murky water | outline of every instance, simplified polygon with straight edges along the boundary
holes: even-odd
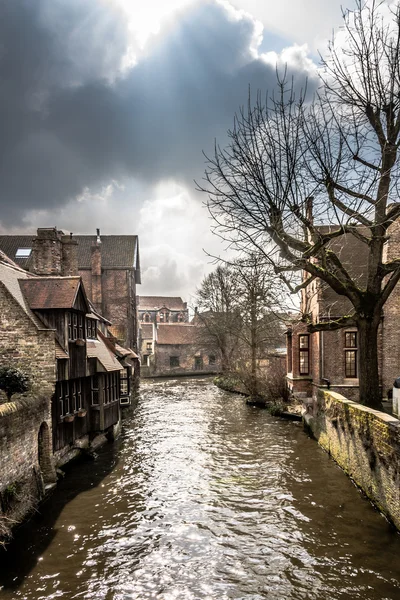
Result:
[[[163,381],[143,383],[139,405],[131,419],[126,420],[123,438],[102,450],[96,462],[76,465],[34,519],[18,531],[15,542],[0,558],[0,600],[79,599],[114,600],[280,599],[333,600],[337,599],[392,600],[400,598],[400,538],[312,439],[307,438],[300,425],[275,418],[262,411],[245,406],[243,399],[217,390],[208,380]]]

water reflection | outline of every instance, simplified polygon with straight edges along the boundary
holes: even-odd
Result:
[[[313,600],[357,598],[379,600],[400,598],[398,559],[400,538],[318,446],[308,438],[297,424],[285,422],[244,404],[243,399],[221,392],[204,380],[146,382],[142,387],[140,404],[126,427],[122,440],[102,452],[97,463],[76,467],[46,505],[40,518],[21,530],[14,546],[8,552],[9,560],[0,599],[37,600],[62,597],[103,600],[188,599],[308,599]],[[23,539],[33,540],[25,549]],[[70,490],[67,504],[63,496]]]

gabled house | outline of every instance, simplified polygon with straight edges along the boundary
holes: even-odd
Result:
[[[87,295],[96,310],[112,323],[110,331],[118,343],[136,351],[138,338],[136,296],[136,285],[141,283],[140,266],[139,241],[137,235],[100,235],[100,230],[94,235],[67,235],[55,228],[39,228],[36,235],[0,235],[0,249],[20,267],[32,273],[45,276],[81,276]]]
[[[199,327],[188,323],[160,323],[156,325],[152,324],[142,324],[142,329],[151,326],[153,335],[152,344],[153,353],[147,355],[147,366],[142,366],[142,377],[185,375],[196,375],[217,373],[220,369],[220,362],[216,354],[203,347],[199,333]],[[147,347],[147,352],[150,352],[150,341],[146,341]]]
[[[129,397],[131,353],[107,337],[108,321],[95,311],[87,297],[81,277],[42,277],[30,274],[17,266],[0,253],[0,366],[15,366],[28,376],[30,382],[29,391],[9,402],[3,394],[0,404],[0,511],[10,509],[4,490],[16,485],[27,502],[16,507],[16,518],[26,513],[44,493],[46,486],[55,482],[55,468],[75,456],[79,448],[88,448],[107,435],[114,438],[120,427],[120,399]]]
[[[53,451],[56,455],[77,440],[88,434],[108,430],[120,422],[120,373],[122,368],[120,363],[103,341],[101,330],[107,323],[93,313],[80,277],[30,277],[19,282],[23,294],[30,308],[43,324],[55,332],[57,373],[55,393],[52,404]]]

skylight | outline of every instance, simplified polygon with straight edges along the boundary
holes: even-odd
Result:
[[[17,258],[26,258],[30,256],[32,249],[30,248],[18,248],[15,256]]]

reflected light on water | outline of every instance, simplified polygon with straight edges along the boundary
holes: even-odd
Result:
[[[97,461],[74,466],[42,509],[42,514],[24,527],[7,554],[8,564],[3,563],[1,600],[47,600],[54,598],[89,600],[293,600],[393,600],[400,597],[399,573],[400,539],[315,442],[308,438],[299,426],[246,406],[242,398],[219,391],[207,380],[152,381],[142,384],[140,403],[133,415],[125,421],[122,439],[100,451]]]

